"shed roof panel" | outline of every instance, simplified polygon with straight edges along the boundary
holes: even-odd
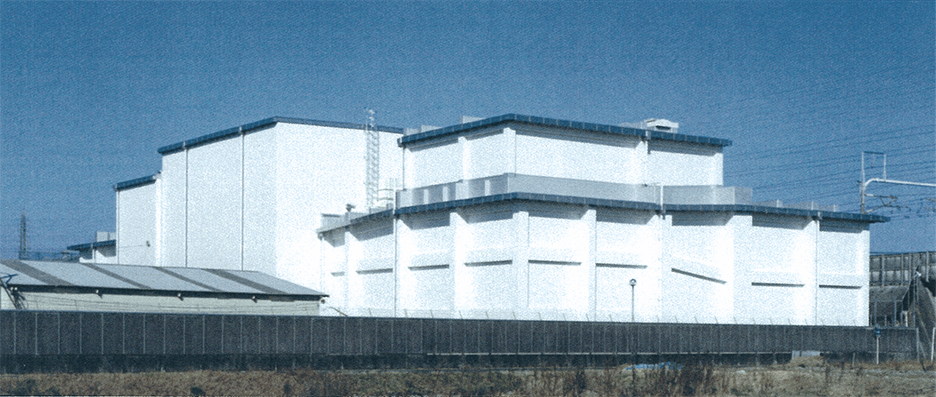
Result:
[[[105,288],[126,290],[242,294],[306,296],[316,297],[328,295],[260,272],[231,270],[100,264],[63,262],[52,262],[9,260],[0,260],[0,276],[7,274],[17,274],[10,281],[11,285],[50,287]]]

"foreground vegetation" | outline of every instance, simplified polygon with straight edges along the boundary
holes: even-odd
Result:
[[[761,367],[687,366],[677,369],[648,369],[630,370],[624,367],[601,369],[478,370],[450,371],[319,371],[309,370],[232,372],[226,371],[0,375],[0,395],[208,395],[297,396],[620,396],[936,396],[936,379],[931,362],[925,368],[918,362],[877,364],[828,363],[817,357],[808,359],[797,359],[787,364]]]

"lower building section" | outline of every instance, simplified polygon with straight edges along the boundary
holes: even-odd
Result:
[[[322,283],[334,311],[350,315],[441,318],[747,324],[830,325],[866,326],[868,322],[868,223],[811,216],[804,211],[779,214],[721,207],[686,206],[667,212],[634,205],[596,205],[545,199],[494,198],[480,204],[424,206],[418,210],[387,211],[320,230],[324,270]]]

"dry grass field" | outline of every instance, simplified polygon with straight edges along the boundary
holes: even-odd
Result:
[[[909,396],[936,396],[936,376],[933,363],[927,363],[925,372],[920,362],[872,364],[827,363],[819,357],[793,360],[788,364],[756,367],[704,366],[687,366],[677,370],[629,370],[624,367],[604,369],[470,370],[456,371],[319,371],[309,370],[267,371],[209,371],[118,373],[0,375],[0,395],[177,395],[274,396]]]

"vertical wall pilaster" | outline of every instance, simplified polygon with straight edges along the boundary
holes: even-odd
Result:
[[[819,266],[820,254],[819,247],[820,219],[815,218],[809,223],[808,228],[814,237],[812,253],[812,261],[808,275],[806,287],[809,298],[810,305],[807,309],[807,313],[805,317],[806,321],[806,325],[819,325],[818,303],[819,293],[818,279],[819,275]]]
[[[121,250],[122,252],[121,243],[121,205],[120,190],[115,189],[116,198],[115,213],[116,218],[115,237],[116,241],[115,248],[115,259],[117,264],[124,264],[121,260]]]
[[[461,170],[460,175],[463,180],[471,179],[472,177],[470,172],[471,168],[471,148],[466,137],[464,136],[459,136],[457,146],[458,144],[458,151],[461,155]]]
[[[513,219],[515,226],[516,234],[513,265],[515,272],[515,282],[518,288],[517,295],[517,301],[515,305],[515,310],[526,311],[530,306],[530,293],[529,260],[530,255],[529,220],[529,211],[515,211],[513,214]]]
[[[457,311],[465,309],[470,303],[468,293],[470,287],[469,282],[465,274],[466,270],[464,265],[467,251],[471,243],[471,238],[470,231],[464,217],[457,210],[453,210],[449,213],[450,227],[454,228],[452,245],[453,249],[451,269],[453,284],[453,309],[457,314]]]
[[[671,263],[667,262],[666,251],[670,248],[665,245],[666,235],[672,232],[672,218],[666,216],[665,212],[661,212],[650,221],[654,223],[657,251],[653,257],[656,263],[653,264],[654,270],[656,274],[654,300],[655,310],[646,311],[646,315],[637,315],[637,321],[642,322],[660,322],[664,318],[671,314],[663,304],[665,289],[664,290],[665,279],[670,276]],[[639,294],[636,299],[639,303],[643,300]],[[637,311],[638,313],[642,310],[638,307]]]
[[[393,308],[395,317],[405,317],[405,313],[403,309],[413,310],[417,286],[410,267],[413,261],[413,256],[417,251],[417,247],[412,234],[410,227],[404,219],[407,215],[403,215],[394,219],[394,250],[393,273],[393,295],[394,303]]]
[[[506,158],[506,173],[516,173],[517,169],[516,165],[517,159],[517,146],[516,131],[510,128],[505,128],[503,131],[506,152],[503,154]]]
[[[345,282],[344,284],[345,298],[344,306],[347,308],[359,308],[363,293],[363,286],[357,272],[359,263],[363,257],[363,249],[362,244],[351,231],[351,227],[346,227],[345,244],[347,248],[347,259],[343,270]]]
[[[584,223],[588,236],[587,235],[586,258],[581,264],[586,267],[588,284],[588,316],[591,321],[596,320],[597,310],[597,272],[596,268],[597,250],[597,219],[596,214],[597,212],[595,208],[588,208],[580,221]]]

